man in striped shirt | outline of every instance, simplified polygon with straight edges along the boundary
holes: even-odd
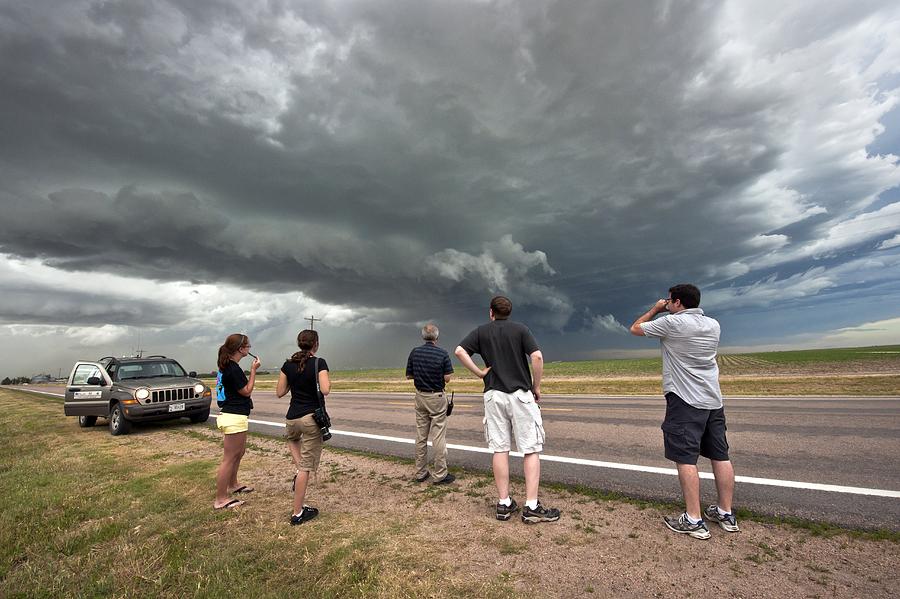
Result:
[[[455,475],[448,473],[447,465],[446,432],[448,402],[444,392],[445,385],[450,379],[453,371],[448,352],[436,345],[440,330],[434,323],[428,323],[422,329],[424,344],[413,349],[409,355],[406,370],[406,377],[413,380],[416,388],[415,400],[416,420],[416,482],[424,482],[430,478],[434,484],[449,484],[455,480]],[[433,467],[429,473],[427,461],[427,440],[433,431]]]

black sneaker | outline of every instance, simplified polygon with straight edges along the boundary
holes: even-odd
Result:
[[[443,478],[433,483],[433,484],[438,485],[449,484],[455,481],[457,479],[456,478],[453,474],[449,473]]]
[[[301,513],[297,515],[292,515],[290,521],[291,525],[298,525],[306,522],[318,516],[319,510],[315,508],[308,506],[303,506]]]
[[[554,522],[560,519],[560,511],[555,508],[545,508],[539,501],[535,509],[531,509],[526,506],[523,509],[522,516],[522,521],[526,523]]]
[[[736,522],[735,516],[731,513],[723,515],[719,513],[717,505],[713,504],[708,506],[705,512],[706,517],[712,521],[717,522],[723,530],[730,532],[739,532],[740,530]]]
[[[696,524],[690,523],[687,518],[687,514],[685,512],[677,518],[666,516],[663,521],[669,529],[680,534],[687,534],[695,538],[704,540],[710,538],[710,533],[704,521],[701,521]]]
[[[511,518],[512,514],[518,511],[519,507],[515,500],[511,498],[511,504],[507,506],[498,503],[496,507],[496,517],[498,520],[505,521],[509,520]]]
[[[423,474],[415,476],[413,480],[413,482],[420,483],[425,482],[430,476],[430,472],[426,471]]]

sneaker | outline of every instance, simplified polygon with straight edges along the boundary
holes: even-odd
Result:
[[[291,525],[298,525],[306,522],[318,516],[319,510],[315,508],[308,506],[303,506],[301,513],[296,515],[292,515],[290,521]]]
[[[687,518],[687,514],[684,513],[676,519],[668,516],[664,517],[664,524],[671,530],[680,534],[688,534],[693,537],[699,539],[709,539],[711,535],[703,520],[695,524],[690,523]]]
[[[423,474],[415,476],[413,480],[413,482],[420,483],[425,482],[430,476],[430,472],[426,471]]]
[[[537,507],[533,509],[528,508],[527,505],[523,508],[522,517],[522,521],[526,523],[554,522],[560,519],[560,511],[555,508],[546,508],[538,502]]]
[[[714,504],[707,507],[705,514],[706,518],[719,524],[722,529],[729,532],[739,532],[740,530],[736,522],[735,516],[731,513],[721,515],[718,510],[717,505]]]
[[[515,500],[511,498],[511,504],[508,506],[498,503],[496,507],[497,509],[496,513],[496,517],[498,520],[505,521],[509,520],[511,518],[512,514],[518,511],[519,507]]]
[[[448,473],[445,477],[439,480],[434,482],[433,484],[438,485],[449,484],[455,481],[456,477],[452,474]]]

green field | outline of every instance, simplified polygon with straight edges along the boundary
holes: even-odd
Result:
[[[772,372],[794,372],[806,368],[810,374],[825,372],[848,374],[870,371],[900,373],[900,345],[852,348],[841,348],[732,354],[722,354],[719,358],[722,375],[741,375],[764,374]],[[661,367],[661,357],[634,359],[613,359],[586,361],[560,362],[554,361],[546,363],[544,373],[547,378],[560,377],[635,377],[660,375]],[[349,381],[391,381],[405,378],[405,371],[401,368],[386,369],[340,370],[333,373],[334,378]],[[460,365],[455,363],[456,375],[469,374]]]
[[[727,395],[900,395],[900,345],[749,353],[719,355],[722,390]],[[545,363],[543,393],[586,394],[629,394],[652,395],[661,393],[661,358],[656,357],[639,359],[616,359]],[[413,384],[405,378],[405,370],[401,368],[378,369],[336,370],[330,374],[335,391],[410,392]],[[482,389],[481,382],[456,362],[451,388],[461,392],[477,392]],[[259,389],[274,389],[276,374],[263,374],[256,380]]]

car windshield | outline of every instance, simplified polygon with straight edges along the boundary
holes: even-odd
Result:
[[[121,364],[116,372],[117,378],[119,380],[142,379],[164,377],[184,377],[186,374],[182,367],[175,361],[150,361],[146,362],[132,362]]]

